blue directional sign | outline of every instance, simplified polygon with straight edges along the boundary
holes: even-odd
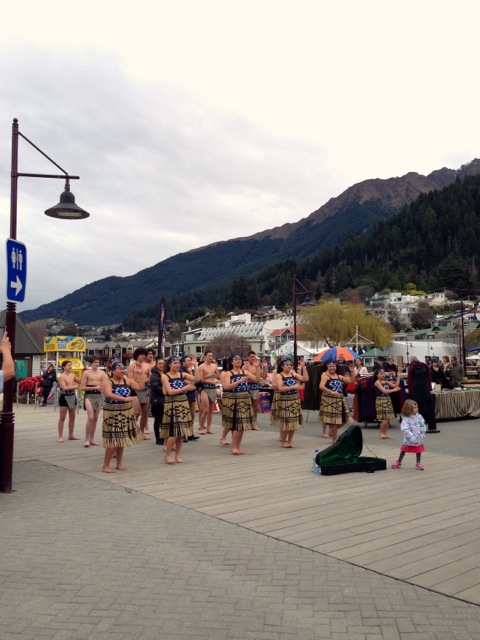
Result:
[[[6,243],[7,265],[7,301],[12,302],[23,302],[25,298],[26,283],[27,275],[27,255],[26,246],[22,243],[8,238]]]

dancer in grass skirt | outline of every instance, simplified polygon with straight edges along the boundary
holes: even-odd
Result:
[[[400,391],[400,387],[393,382],[386,379],[386,371],[381,368],[376,370],[374,378],[374,385],[376,397],[375,400],[375,407],[377,420],[381,421],[380,428],[379,437],[383,439],[391,438],[387,434],[391,419],[395,417],[392,401],[390,395]]]
[[[319,414],[319,418],[323,425],[323,432],[327,433],[327,427],[329,427],[333,443],[337,442],[338,433],[338,429],[347,423],[349,415],[345,397],[343,393],[343,383],[347,384],[351,382],[350,378],[337,374],[337,366],[335,361],[331,360],[327,362],[327,369],[321,376],[319,387],[322,393]]]
[[[165,373],[161,376],[165,402],[160,435],[165,441],[165,464],[184,463],[180,455],[183,441],[193,434],[193,421],[187,396],[188,391],[195,391],[194,376],[180,372],[181,363],[179,357],[173,357],[169,359]],[[172,451],[175,451],[175,458],[171,457]]]
[[[139,429],[134,413],[131,397],[132,390],[139,388],[138,383],[124,375],[125,369],[123,363],[117,362],[112,365],[111,377],[105,376],[103,383],[103,393],[105,397],[103,408],[103,442],[105,449],[105,455],[102,471],[106,473],[116,473],[110,466],[110,461],[115,454],[116,469],[121,471],[126,470],[122,463],[124,447],[130,447],[143,441],[143,437]]]
[[[277,366],[277,374],[275,378],[275,384],[277,392],[275,411],[271,417],[271,423],[280,429],[280,441],[283,448],[294,448],[292,441],[296,430],[303,425],[303,415],[298,390],[303,388],[309,377],[305,366],[302,373],[295,373],[293,370],[293,365],[292,361],[286,358],[281,358]]]
[[[230,452],[234,455],[240,455],[246,453],[241,448],[244,431],[254,429],[256,423],[251,396],[248,386],[250,382],[255,382],[256,376],[243,368],[243,361],[241,355],[233,355],[231,362],[231,370],[221,372],[221,380],[223,389],[222,404],[222,422],[223,430],[221,444],[228,444],[226,437],[228,431],[232,431],[232,440]]]

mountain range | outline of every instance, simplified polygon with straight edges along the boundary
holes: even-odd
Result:
[[[457,170],[442,168],[424,176],[412,171],[401,177],[385,179],[369,179],[354,185],[306,217],[295,223],[290,223],[246,237],[215,243],[173,256],[128,277],[110,276],[87,285],[55,301],[21,313],[24,323],[46,318],[67,319],[80,324],[99,326],[120,323],[129,312],[152,304],[156,297],[165,296],[166,300],[174,296],[207,286],[224,287],[230,285],[239,275],[250,276],[278,261],[293,257],[312,255],[327,246],[340,246],[348,235],[358,236],[365,233],[378,221],[389,219],[404,206],[416,200],[421,194],[440,189],[467,176],[480,174],[480,160],[476,159]],[[222,269],[217,269],[220,262]]]

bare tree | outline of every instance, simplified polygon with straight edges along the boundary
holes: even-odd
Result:
[[[44,338],[48,336],[48,332],[47,325],[45,320],[38,320],[33,322],[32,322],[25,325],[28,330],[32,336],[39,346],[43,349],[44,342]]]
[[[251,345],[247,342],[245,338],[239,336],[232,332],[221,334],[212,339],[205,347],[205,351],[211,350],[217,359],[222,359],[231,357],[231,355],[236,354],[246,355],[251,349]]]

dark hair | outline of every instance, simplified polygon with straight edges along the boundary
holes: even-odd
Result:
[[[214,354],[212,350],[208,350],[206,351],[205,351],[203,355],[205,356],[209,354],[210,352],[213,356]]]
[[[100,362],[100,357],[98,356],[92,356],[89,360],[90,364],[94,364],[92,363],[96,361]]]
[[[281,356],[277,362],[277,373],[281,373],[282,370],[284,365],[288,362],[292,363],[292,361],[288,358],[284,356]]]
[[[61,363],[62,372],[64,370],[67,365],[68,364],[72,364],[70,360],[66,360]]]
[[[147,356],[149,353],[153,353],[151,354],[155,355],[155,349],[153,348],[148,348],[147,351]]]
[[[165,358],[164,360],[163,356],[157,356],[155,361],[156,365],[157,365],[159,361],[164,361],[165,363]]]
[[[139,347],[135,349],[133,353],[133,358],[136,360],[139,356],[143,355],[147,356],[147,349],[143,347]]]
[[[248,356],[252,355],[256,355],[256,352],[252,350],[251,349],[248,353]]]

